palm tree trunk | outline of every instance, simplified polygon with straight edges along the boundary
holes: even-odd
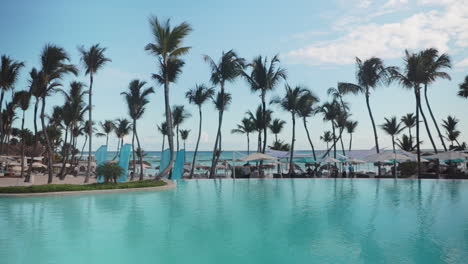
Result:
[[[135,120],[133,121],[133,125],[132,142],[132,173],[130,178],[131,182],[134,178],[136,169],[135,162],[135,150],[134,146],[135,136],[135,129],[134,124],[135,126]]]
[[[248,156],[250,153],[250,144],[249,133],[245,133],[247,134],[247,150],[248,154],[247,152]]]
[[[352,134],[354,133],[349,133],[350,135],[349,148],[348,152],[351,152],[352,144]]]
[[[77,159],[80,160],[82,159],[84,150],[86,146],[86,144],[88,140],[88,136],[87,133],[85,136],[85,140],[82,147],[79,158]]]
[[[394,166],[393,175],[395,179],[397,178],[396,171],[397,173],[396,159],[394,159]],[[396,152],[395,145],[394,135],[392,135],[392,144],[394,156],[396,156]]]
[[[336,144],[342,136],[342,134],[343,130],[340,130],[340,133],[337,139],[336,137],[333,141],[332,147],[331,145],[328,149],[328,144],[327,147],[327,152],[326,150],[325,154],[322,155],[322,159],[327,156],[330,152],[335,146]]]
[[[36,100],[34,110],[34,118],[33,116],[34,124],[34,143],[33,152],[31,156],[31,160],[29,166],[27,175],[24,181],[25,182],[30,182],[31,175],[32,171],[32,165],[34,161],[34,156],[36,155],[38,138],[37,137],[37,115],[39,100],[37,97]]]
[[[46,145],[48,153],[48,184],[52,183],[53,179],[52,162],[53,164],[53,153],[51,143],[49,138],[48,131],[47,127],[45,123],[45,97],[42,97],[41,117],[41,121],[43,133],[46,140]]]
[[[429,102],[427,94],[427,84],[425,84],[425,91],[424,89],[425,97],[426,105],[427,105],[430,115],[433,121],[434,125],[435,126],[441,142],[445,152],[446,150],[447,152],[447,148],[441,132],[438,125],[433,113],[430,105]]]
[[[199,144],[201,138],[202,122],[202,113],[201,106],[199,106],[199,127],[197,141],[193,157],[192,165],[190,173],[189,178],[193,178],[194,169],[196,164],[196,158],[198,150]]]
[[[289,175],[290,178],[293,173],[294,173],[294,168],[293,164],[294,152],[295,134],[295,115],[296,114],[292,113],[292,136],[291,147],[290,154]]]
[[[163,139],[162,146],[161,155],[163,153],[165,145],[165,137],[167,136],[163,135]]]
[[[2,88],[1,94],[0,97],[0,114],[2,113],[3,107],[3,102],[5,90]],[[4,135],[3,118],[0,117],[0,138],[3,139]],[[1,140],[0,145],[0,154],[4,153],[3,152],[3,140]]]
[[[343,155],[346,156],[346,155],[343,142],[343,138],[341,136],[340,139],[342,150]],[[340,135],[344,129],[342,127],[340,130]]]
[[[168,126],[168,141],[170,152],[170,160],[168,166],[157,176],[159,177],[155,177],[155,180],[157,180],[169,173],[172,170],[174,162],[174,155],[173,134],[173,126],[172,117],[169,98],[169,85],[167,73],[166,72],[164,87],[165,106],[166,122]],[[165,61],[165,65],[163,66],[167,67],[167,61],[166,59]],[[171,177],[171,173],[168,178],[170,179]]]
[[[366,101],[366,103],[368,111],[371,121],[373,129],[375,142],[376,152],[379,153],[379,150],[378,137],[375,122],[373,116],[370,105],[369,94],[368,87],[366,87],[365,95]]]
[[[305,116],[303,119],[303,123],[307,136],[308,140],[312,150],[313,154],[314,160],[316,160],[316,155],[315,151],[314,146],[311,140],[309,131],[307,127],[306,120]]]
[[[214,151],[213,149],[212,164],[210,170],[209,178],[213,178],[215,175],[216,168],[217,162],[217,157],[219,157],[218,151],[219,153],[220,151],[219,144],[221,132],[221,127],[223,115],[223,111],[221,111],[219,112],[218,123],[218,128],[215,142]]]
[[[25,148],[25,140],[22,136],[21,149],[21,178],[25,177],[24,176],[24,166]],[[22,116],[21,134],[23,137],[24,133],[24,129],[25,115],[25,111],[23,111]]]
[[[419,179],[421,172],[421,168],[420,164],[421,164],[420,150],[420,146],[419,127],[419,106],[420,102],[419,91],[419,87],[417,86],[413,89],[415,89],[416,105],[416,137],[417,157],[417,176]]]
[[[92,130],[93,125],[92,120],[92,94],[93,78],[93,74],[91,70],[90,74],[90,78],[89,95],[89,106],[88,104],[89,110],[89,122],[90,128],[88,132],[89,142],[88,154],[87,171],[85,179],[84,183],[85,182],[86,184],[89,180],[91,171],[91,162],[92,142]]]
[[[106,133],[106,146],[108,146],[108,143],[109,135],[110,134]]]
[[[437,148],[434,141],[431,133],[430,130],[427,120],[423,111],[420,96],[420,91],[419,94],[419,109],[424,122],[427,133],[434,150],[435,153],[438,153]]]
[[[335,142],[339,139],[336,137],[335,126],[333,120],[332,121],[332,127],[333,139]],[[334,159],[335,158],[336,160],[336,144],[333,144]]]
[[[412,128],[408,127],[409,131],[409,135],[411,140],[412,140],[412,136],[411,129]]]
[[[140,175],[139,180],[142,181],[144,176],[143,173],[143,154],[140,143],[139,138],[137,132],[136,124],[136,120],[134,120],[134,132],[138,147],[138,149],[140,153],[140,155],[138,155],[139,160],[140,164]]]
[[[262,98],[261,96],[262,102],[262,116],[264,124],[263,133],[263,142],[262,153],[265,153],[267,142],[267,132],[268,126],[266,122],[266,105],[265,98],[266,94],[265,90],[262,90]],[[260,164],[264,163],[263,162],[262,160]]]
[[[64,175],[65,168],[66,164],[68,161],[68,151],[70,147],[70,146],[67,147],[68,130],[68,126],[66,126],[66,129],[64,143],[62,150],[62,154],[63,158],[61,170],[60,169],[59,176],[62,181],[64,179],[66,174]]]
[[[177,147],[177,152],[180,150],[179,145],[179,125],[177,125],[176,128],[176,133]]]

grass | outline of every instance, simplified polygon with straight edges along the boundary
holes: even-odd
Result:
[[[116,183],[118,184],[110,183],[97,183],[84,185],[70,184],[54,184],[42,185],[20,186],[16,186],[0,187],[0,193],[41,193],[54,192],[77,191],[102,190],[113,189],[141,188],[148,187],[157,187],[166,185],[166,182],[163,181],[145,180],[143,181],[139,181]]]

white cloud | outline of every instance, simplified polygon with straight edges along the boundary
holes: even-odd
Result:
[[[468,58],[466,58],[462,60],[455,64],[455,66],[456,68],[461,67],[468,67]]]
[[[378,56],[384,58],[396,58],[402,56],[403,49],[421,49],[431,47],[437,48],[442,52],[447,52],[453,47],[468,47],[468,0],[447,0],[448,5],[441,11],[435,10],[414,14],[409,17],[398,22],[380,24],[363,21],[349,17],[345,17],[339,20],[338,27],[334,30],[345,30],[345,35],[337,39],[327,41],[315,42],[307,46],[288,52],[285,57],[291,63],[324,64],[344,64],[353,63],[356,56],[365,58],[373,56]],[[391,0],[392,4],[403,3],[407,0]],[[430,0],[424,0],[424,4],[430,4]]]

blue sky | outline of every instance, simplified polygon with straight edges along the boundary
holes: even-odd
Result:
[[[26,89],[28,73],[31,67],[38,66],[40,50],[47,43],[53,43],[63,47],[70,53],[73,63],[79,64],[77,46],[99,43],[108,48],[107,55],[113,60],[95,76],[94,97],[94,118],[99,121],[127,116],[126,107],[120,93],[126,89],[129,81],[135,78],[147,81],[156,91],[139,126],[139,133],[145,150],[159,150],[162,139],[156,130],[156,125],[163,121],[164,104],[162,88],[149,77],[157,71],[155,58],[144,51],[144,46],[152,40],[148,20],[150,15],[171,19],[173,24],[188,21],[194,29],[185,43],[193,48],[185,58],[186,64],[178,82],[171,87],[171,104],[187,104],[184,93],[198,83],[209,83],[209,69],[201,56],[205,54],[217,59],[223,50],[233,49],[249,61],[258,54],[270,57],[280,53],[282,64],[288,71],[288,83],[305,85],[319,95],[322,102],[328,100],[326,90],[340,81],[354,82],[354,57],[367,58],[374,56],[382,57],[387,65],[401,66],[405,47],[413,51],[434,46],[452,56],[454,67],[450,71],[452,81],[437,81],[430,89],[429,97],[436,116],[439,120],[450,114],[460,118],[461,141],[468,141],[467,101],[455,96],[458,85],[468,73],[468,0],[389,0],[375,1],[371,0],[299,1],[171,1],[14,1],[4,0],[2,4],[0,53],[27,62],[15,89]],[[251,92],[245,80],[240,79],[226,86],[233,96],[233,102],[226,114],[223,129],[224,149],[246,149],[245,136],[230,135],[230,130],[241,120],[247,110],[254,110],[260,102],[258,95]],[[380,87],[370,97],[377,125],[383,123],[384,117],[399,116],[414,111],[413,93],[395,85]],[[355,148],[368,149],[373,146],[372,132],[363,96],[347,96],[346,100],[351,104],[352,118],[359,123],[353,142]],[[217,115],[212,105],[204,105],[205,121],[200,149],[212,150],[216,129]],[[309,120],[312,139],[320,150],[325,147],[318,137],[331,127],[318,116]],[[193,130],[186,146],[191,150],[195,145],[198,117],[193,106],[186,106],[194,115],[181,127]],[[290,116],[272,105],[274,116],[289,122],[279,138],[290,141]],[[296,146],[300,149],[309,149],[303,126],[298,125]],[[390,138],[379,130],[380,146],[391,147]],[[64,101],[58,93],[47,102],[49,108]],[[283,83],[267,97],[284,94]],[[105,142],[103,137],[94,140],[95,147]],[[28,126],[32,127],[32,113],[28,111]],[[427,137],[423,129],[424,147],[429,147]],[[66,78],[63,82],[66,89],[73,78]],[[111,137],[110,147],[115,148],[116,139]],[[81,75],[77,79],[87,82],[88,78]]]

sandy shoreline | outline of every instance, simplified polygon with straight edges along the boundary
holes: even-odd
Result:
[[[16,177],[0,177],[0,187],[11,186],[21,186],[40,185],[47,184],[47,180],[48,178],[47,174],[36,174],[32,176],[34,178],[32,183],[25,183],[24,178]],[[84,184],[85,177],[81,176],[75,177],[71,175],[67,175],[64,180],[60,180],[58,177],[54,177],[52,184]],[[95,183],[97,179],[93,178],[89,178],[89,183]]]

